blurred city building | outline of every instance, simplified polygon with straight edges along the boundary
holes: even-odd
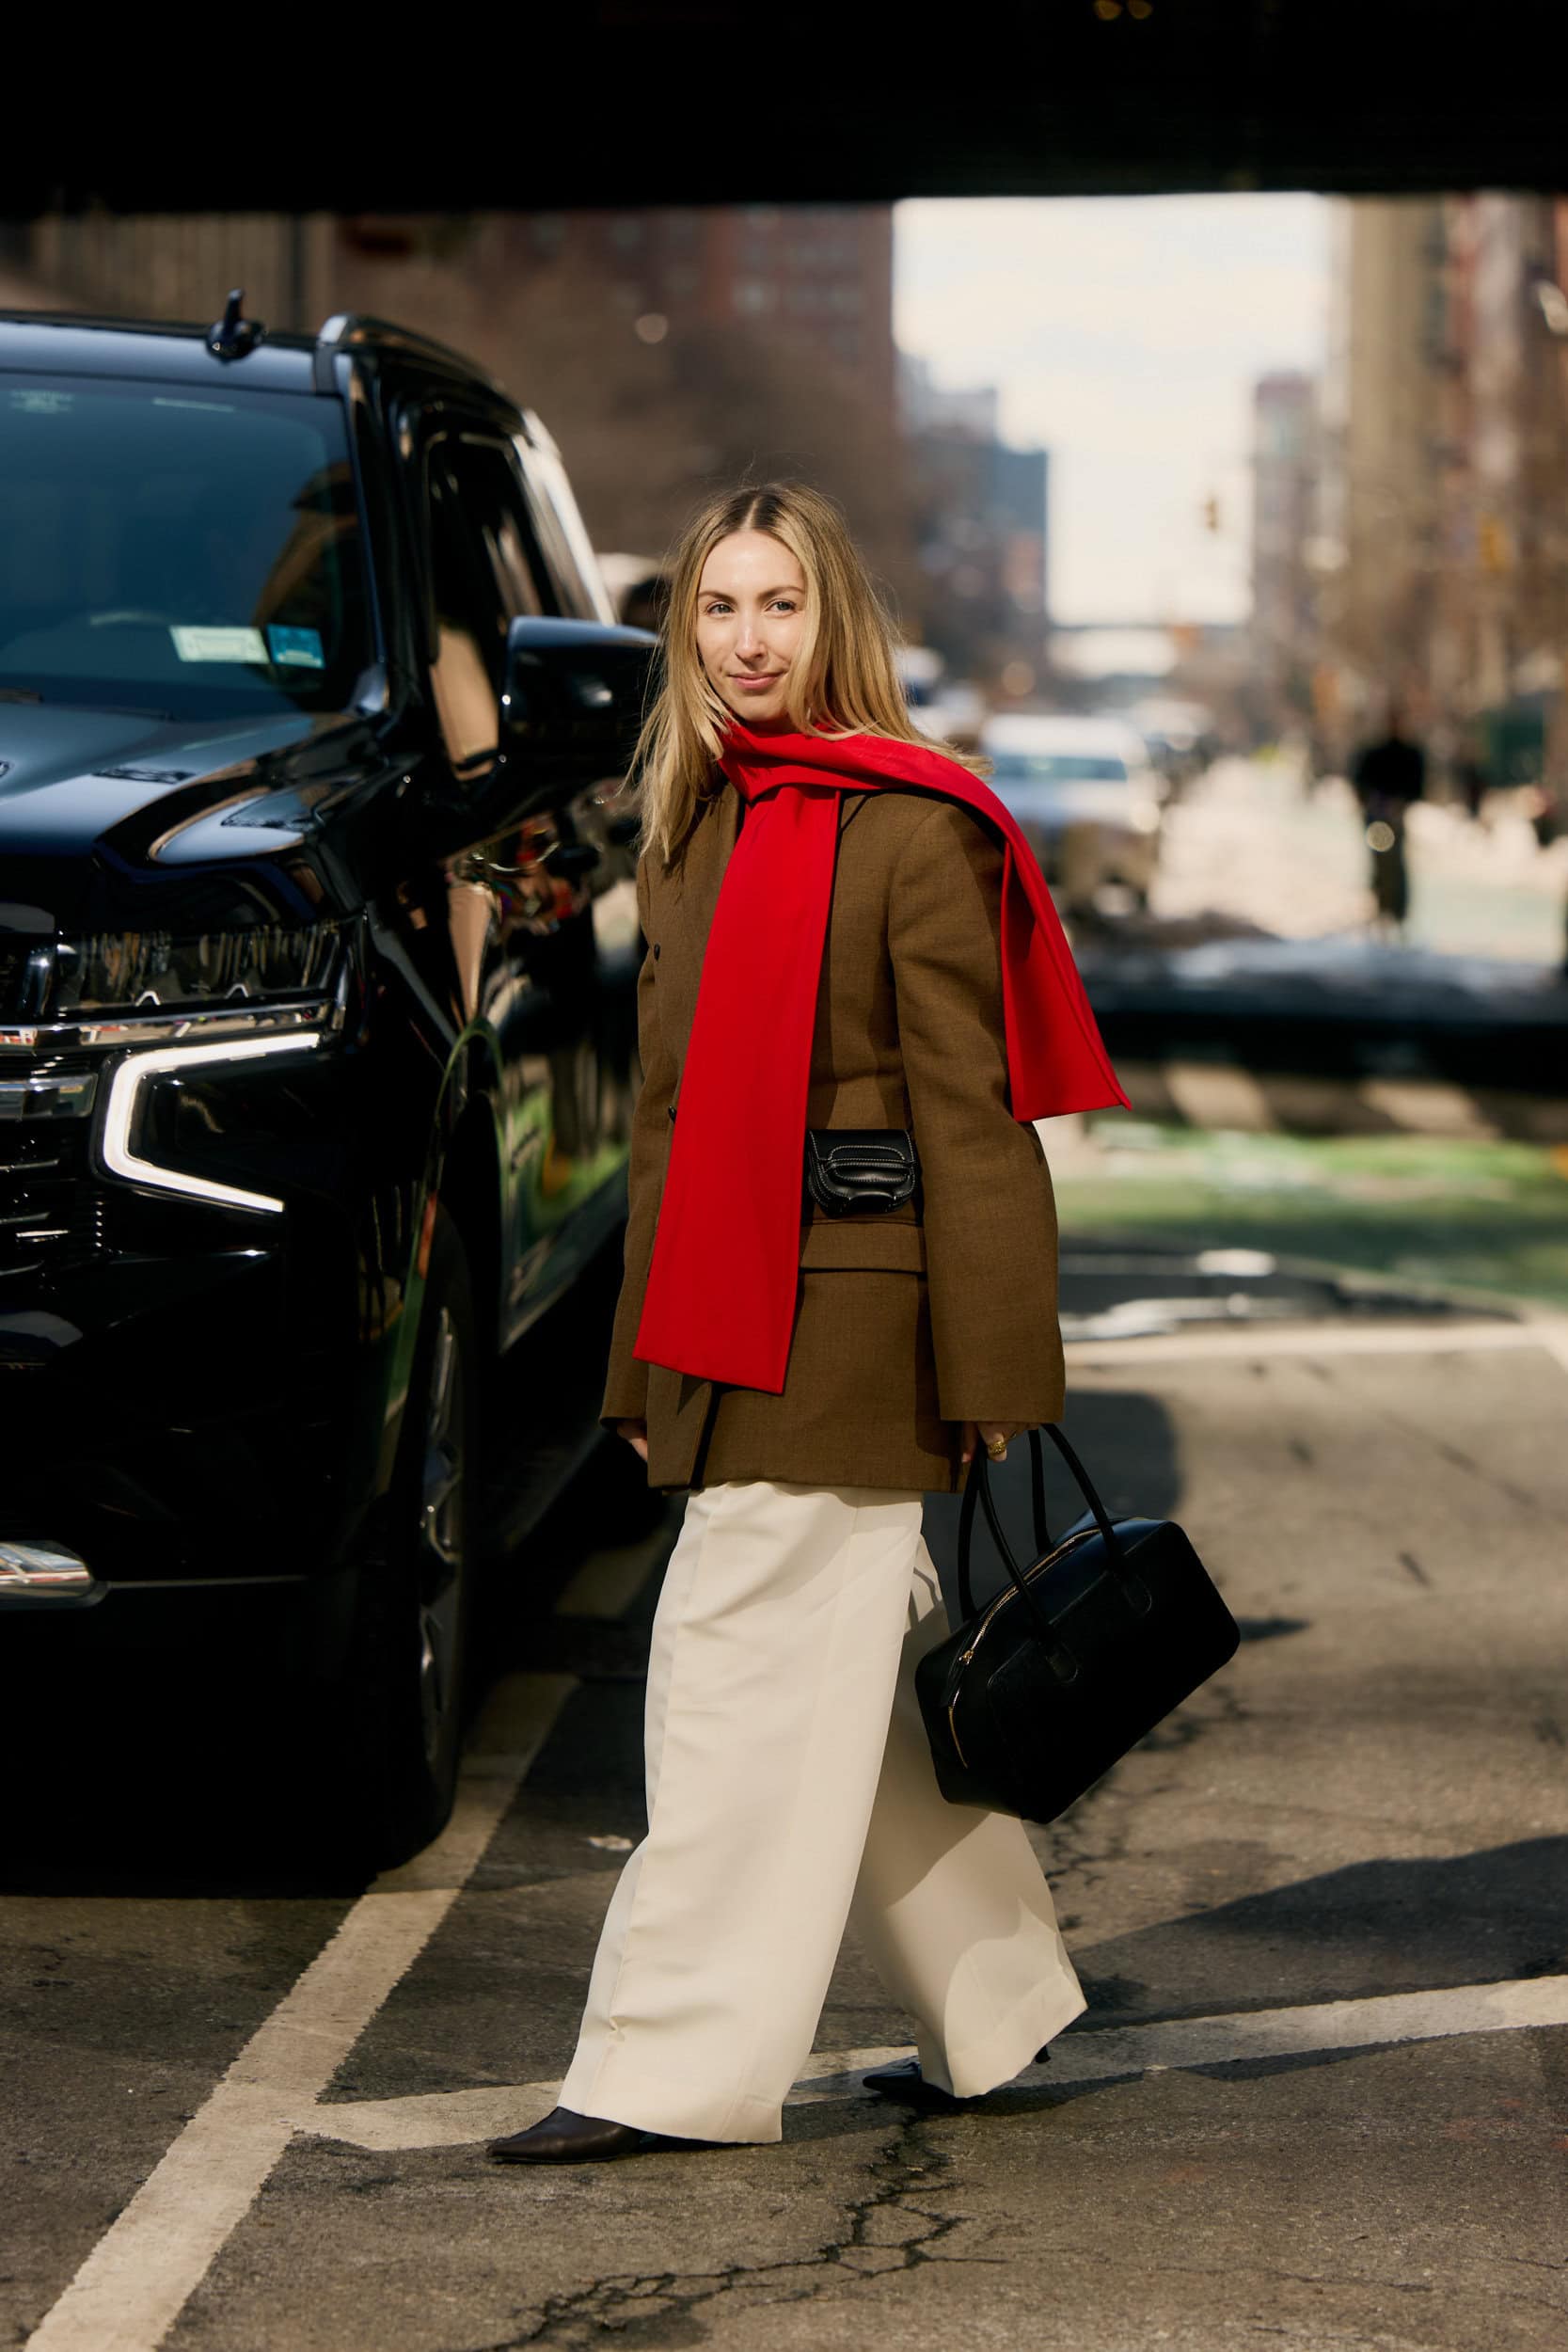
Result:
[[[1259,731],[1276,735],[1310,719],[1315,630],[1316,583],[1309,563],[1319,487],[1316,385],[1308,375],[1296,372],[1267,374],[1255,385],[1253,404],[1253,497],[1251,548],[1251,683]]]
[[[1180,763],[1201,737],[1210,755],[1227,743],[1239,742],[1247,721],[1247,690],[1252,662],[1252,635],[1244,623],[1149,623],[1142,624],[1054,623],[1050,636],[1048,697],[1053,707],[1069,711],[1116,713],[1128,717],[1167,746]]]
[[[546,418],[561,442],[590,528],[601,547],[665,549],[700,493],[714,485],[783,474],[808,478],[841,499],[895,601],[906,604],[915,582],[896,396],[892,315],[892,208],[805,205],[450,215],[47,217],[28,231],[23,268],[51,298],[119,315],[203,320],[216,313],[229,284],[245,283],[248,309],[276,326],[309,330],[339,310],[384,315],[458,348]]]
[[[13,238],[13,286],[33,284],[40,305],[62,301],[111,314],[202,320],[215,313],[230,283],[245,282],[249,310],[278,327],[308,330],[339,310],[389,317],[460,349],[546,418],[559,437],[594,541],[641,577],[658,562],[698,495],[710,485],[784,474],[811,479],[841,500],[907,633],[939,649],[952,676],[1006,679],[1008,693],[1028,693],[1044,672],[1048,595],[1048,455],[1009,446],[999,434],[995,390],[941,391],[920,362],[898,359],[893,335],[892,208],[822,204],[402,216],[55,215]]]
[[[886,204],[746,204],[742,206],[413,216],[54,216],[21,233],[15,281],[35,283],[35,298],[126,315],[208,320],[231,282],[245,282],[248,310],[277,326],[307,330],[337,310],[390,317],[467,353],[556,430],[594,539],[638,577],[653,570],[700,492],[717,482],[800,474],[840,498],[907,633],[940,650],[951,677],[982,677],[1018,697],[1044,676],[1049,573],[1049,455],[1002,440],[995,390],[943,391],[894,344],[894,215]]]
[[[1397,700],[1430,741],[1439,785],[1474,794],[1477,777],[1493,786],[1540,785],[1560,796],[1566,766],[1563,658],[1568,630],[1568,201],[1544,197],[1485,193],[1430,199],[1354,200],[1337,208],[1330,347],[1322,400],[1321,470],[1316,519],[1303,554],[1317,585],[1315,611],[1303,616],[1303,649],[1314,661],[1315,712],[1325,754],[1340,760]]]
[[[1013,696],[1033,692],[1044,671],[1049,613],[1049,453],[1041,449],[1013,447],[1003,439],[998,425],[999,393],[992,388],[948,390],[938,387],[927,363],[906,356],[900,362],[901,408],[909,456],[913,533],[920,572],[918,619],[922,635],[960,674],[1002,682]]]

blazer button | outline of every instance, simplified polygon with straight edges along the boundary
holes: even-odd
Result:
[[[660,944],[656,941],[653,945],[653,954],[656,961],[659,958],[660,952]]]
[[[676,1117],[675,1105],[672,1104],[668,1106],[668,1116],[669,1120],[673,1124]]]

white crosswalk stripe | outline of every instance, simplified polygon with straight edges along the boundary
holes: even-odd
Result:
[[[1071,2028],[1053,2045],[1050,2062],[1026,2069],[1008,2089],[1063,2089],[1153,2074],[1342,2053],[1453,2037],[1568,2026],[1568,1975],[1198,2017],[1116,2028]],[[318,2106],[301,2121],[302,2131],[378,2153],[463,2144],[526,2128],[554,2106],[557,2086],[553,2081],[388,2100]],[[908,2048],[880,2047],[816,2054],[786,2103],[790,2107],[867,2097],[861,2079],[867,2070],[908,2056]]]
[[[1394,1132],[1464,1140],[1518,1139],[1550,1145],[1568,1142],[1568,1093],[1537,1095],[1463,1086],[1438,1078],[1385,1075],[1339,1076],[1249,1070],[1233,1063],[1176,1058],[1159,1062],[1118,1061],[1117,1071],[1137,1117],[1161,1121],[1176,1117],[1190,1126],[1248,1133],[1278,1132],[1319,1136]]]

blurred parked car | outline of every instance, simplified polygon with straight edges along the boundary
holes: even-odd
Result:
[[[906,700],[916,726],[927,737],[959,750],[974,750],[985,717],[985,706],[977,690],[970,682],[950,677],[942,656],[925,645],[900,647],[897,660]]]
[[[1218,755],[1212,715],[1202,704],[1168,697],[1150,697],[1133,707],[1130,716],[1143,737],[1150,758],[1164,785],[1163,797],[1177,798]]]
[[[423,1842],[450,1811],[457,1766],[465,1654],[478,1558],[508,1556],[593,1446],[625,1211],[639,948],[629,813],[611,798],[641,711],[651,639],[618,626],[549,434],[463,360],[416,334],[354,317],[263,341],[234,301],[212,331],[66,318],[0,317],[0,1673],[28,1681],[47,1661],[71,1679],[87,1652],[179,1649],[194,1684],[277,1676],[280,1728],[302,1684],[330,1739],[318,1808],[378,1859]]]
[[[988,720],[981,732],[979,748],[992,762],[990,781],[1035,848],[1043,870],[1069,912],[1088,912],[1105,883],[1124,885],[1139,908],[1146,907],[1157,866],[1160,825],[1159,780],[1138,731],[1119,720],[1006,713]]]

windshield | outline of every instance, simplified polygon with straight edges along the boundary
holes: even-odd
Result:
[[[1065,753],[997,752],[993,756],[991,780],[995,784],[1050,784],[1097,782],[1125,783],[1129,774],[1124,761],[1118,756]]]
[[[0,373],[0,695],[198,717],[346,709],[371,657],[358,517],[343,422],[336,404],[306,397],[208,394],[173,386],[126,385]]]

